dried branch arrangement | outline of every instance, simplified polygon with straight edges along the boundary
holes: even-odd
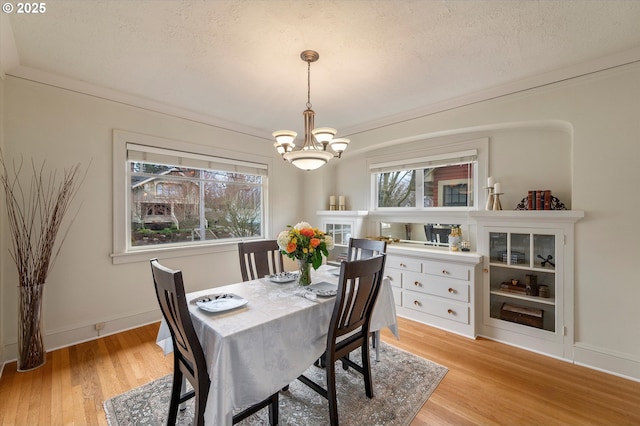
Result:
[[[24,161],[13,162],[10,169],[6,163],[4,158],[0,153],[0,178],[5,194],[9,228],[12,238],[12,246],[9,250],[18,270],[20,292],[18,369],[22,371],[38,367],[44,363],[45,352],[41,327],[42,290],[48,275],[52,269],[75,216],[68,223],[61,239],[57,241],[66,214],[86,175],[80,177],[80,164],[64,170],[60,179],[56,171],[45,173],[45,161],[38,167],[31,161],[31,181],[26,192],[20,179],[23,171]]]

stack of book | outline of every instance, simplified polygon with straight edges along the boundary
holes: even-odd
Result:
[[[527,210],[551,210],[551,200],[552,198],[550,190],[528,190],[527,205]]]
[[[500,284],[500,290],[525,295],[527,295],[527,290],[525,285],[519,283],[515,285],[510,282],[504,282]]]

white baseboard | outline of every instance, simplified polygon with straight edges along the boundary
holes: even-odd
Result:
[[[586,367],[634,381],[640,382],[640,359],[633,359],[627,354],[617,353],[604,349],[580,343],[574,344],[574,363]]]
[[[159,308],[150,311],[137,313],[125,317],[105,319],[100,322],[104,322],[105,326],[102,330],[97,331],[94,324],[80,325],[75,327],[62,330],[55,330],[47,332],[44,338],[47,352],[103,337],[152,323],[160,321],[161,315]],[[17,342],[13,342],[8,344],[4,347],[5,363],[11,362],[17,360]]]

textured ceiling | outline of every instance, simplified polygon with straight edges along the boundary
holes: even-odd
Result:
[[[319,51],[321,59],[311,66],[311,101],[316,112],[316,126],[338,127],[340,136],[405,114],[418,113],[433,105],[552,72],[628,51],[640,51],[640,1],[512,1],[420,1],[416,0],[372,1],[347,0],[339,1],[182,1],[50,0],[44,15],[10,15],[9,19],[19,57],[19,66],[5,72],[19,76],[29,68],[141,97],[245,127],[249,133],[268,137],[273,129],[287,128],[302,133],[302,114],[306,100],[306,65],[298,56],[304,48]]]

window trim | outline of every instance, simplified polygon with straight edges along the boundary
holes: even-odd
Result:
[[[223,161],[228,159],[229,164],[251,164],[256,167],[267,169],[263,177],[263,203],[264,220],[262,226],[263,232],[270,229],[269,188],[269,171],[272,165],[270,158],[253,154],[241,153],[243,160],[239,160],[240,153],[219,148],[200,145],[192,143],[114,129],[113,134],[113,244],[111,256],[113,264],[127,263],[145,261],[154,256],[161,256],[165,258],[199,255],[236,250],[238,241],[232,240],[226,240],[221,242],[207,241],[192,245],[168,246],[153,246],[137,247],[133,250],[128,250],[127,239],[130,235],[129,210],[129,187],[127,165],[127,144],[152,147],[161,150],[176,151],[191,153],[195,156],[215,157]]]
[[[409,214],[413,213],[466,212],[480,210],[486,201],[486,196],[483,192],[482,182],[486,182],[488,175],[488,163],[489,137],[483,137],[445,145],[432,146],[424,150],[399,153],[395,155],[371,158],[367,161],[370,174],[370,212],[381,215],[405,213]],[[417,169],[429,164],[435,165],[458,158],[476,156],[476,167],[474,167],[474,206],[464,207],[445,206],[441,207],[426,207],[419,205],[412,207],[378,207],[376,174],[394,169],[395,171]],[[423,183],[416,181],[416,203],[418,203],[419,194],[418,187]]]

